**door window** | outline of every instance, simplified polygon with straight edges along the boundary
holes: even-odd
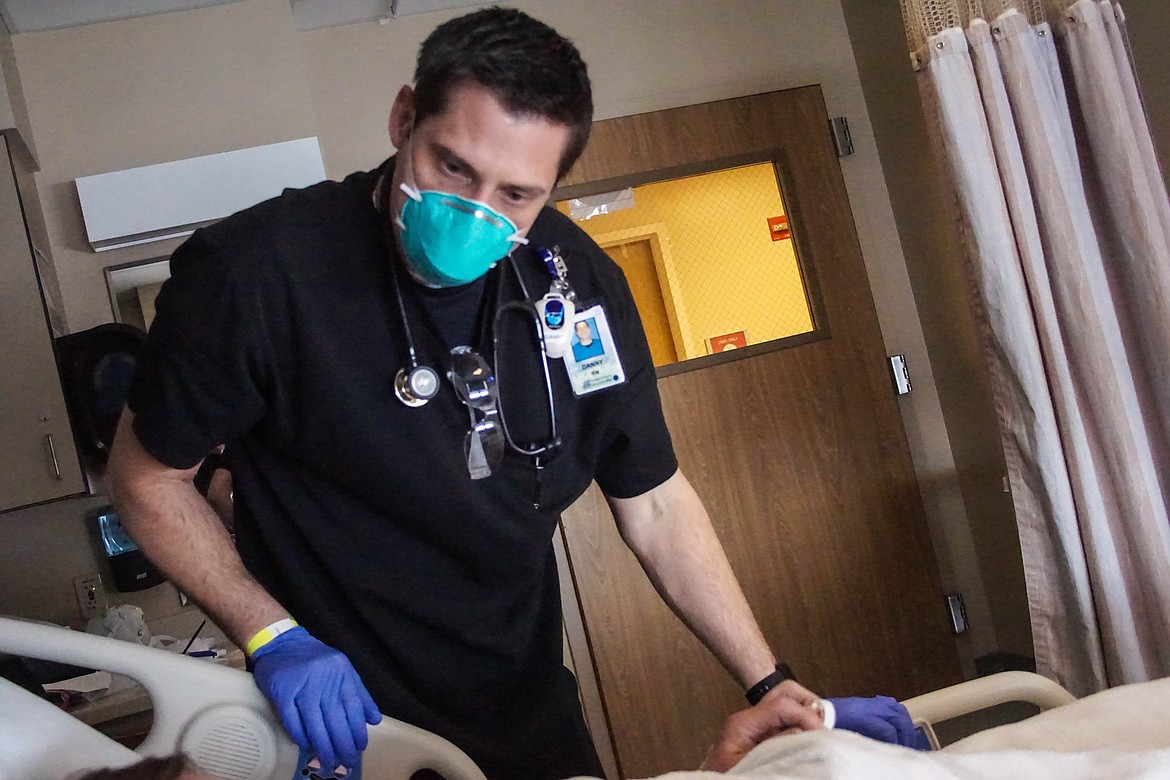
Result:
[[[641,184],[629,188],[557,201],[557,208],[574,219],[624,269],[645,328],[656,367],[814,333],[815,325],[809,292],[793,237],[794,226],[783,198],[773,161],[737,166]]]

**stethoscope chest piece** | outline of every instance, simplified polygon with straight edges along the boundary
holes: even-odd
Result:
[[[437,395],[440,385],[438,373],[430,367],[425,365],[416,365],[408,371],[406,367],[400,368],[394,377],[394,391],[396,396],[401,402],[410,407],[421,407]]]

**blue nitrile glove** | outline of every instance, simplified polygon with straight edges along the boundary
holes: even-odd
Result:
[[[883,695],[871,698],[852,697],[830,699],[836,711],[836,728],[851,731],[882,742],[923,750],[923,745],[905,707],[895,699]]]
[[[304,628],[298,626],[279,635],[255,651],[252,657],[255,683],[276,708],[289,735],[301,748],[313,750],[324,768],[331,770],[340,765],[350,768],[358,767],[361,752],[368,744],[366,725],[380,722],[382,715],[345,654],[312,637]]]

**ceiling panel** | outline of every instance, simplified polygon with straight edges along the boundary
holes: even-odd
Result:
[[[0,0],[0,15],[11,33],[15,34],[74,26],[232,3],[240,0]]]
[[[303,30],[379,20],[385,20],[414,14],[492,4],[499,0],[291,0],[297,27]]]
[[[242,0],[0,0],[0,16],[11,34],[62,28],[232,3]],[[303,30],[393,18],[413,14],[490,4],[493,0],[290,0],[297,27]]]

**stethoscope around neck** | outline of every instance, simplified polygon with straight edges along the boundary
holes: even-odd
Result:
[[[440,378],[438,372],[430,366],[420,363],[405,308],[399,279],[398,256],[389,219],[389,208],[388,175],[384,168],[380,173],[373,192],[373,202],[383,227],[389,258],[390,276],[398,312],[400,316],[408,352],[408,364],[397,371],[393,381],[394,395],[406,406],[414,408],[423,406],[438,394],[440,387]]]
[[[393,390],[397,399],[406,406],[413,408],[421,407],[437,396],[441,388],[440,374],[434,368],[419,360],[401,288],[400,271],[397,266],[399,258],[394,246],[388,215],[388,193],[382,192],[385,179],[384,175],[375,189],[375,203],[384,223],[390,251],[390,272],[391,282],[407,348],[407,364],[397,370],[393,382]],[[492,325],[492,352],[496,369],[491,381],[498,386],[500,373],[499,348],[502,316],[511,313],[520,313],[529,318],[534,325],[537,344],[544,344],[544,335],[526,283],[512,256],[508,255],[502,261],[512,269],[524,301],[497,302]],[[549,357],[543,348],[539,350],[549,412],[549,438],[542,442],[522,444],[512,438],[505,420],[503,405],[497,402],[494,405],[507,446],[520,454],[536,458],[554,451],[562,444],[557,432],[556,410],[549,365]],[[503,285],[501,279],[496,294],[498,299]]]
[[[408,364],[398,369],[393,380],[393,390],[398,400],[407,406],[415,408],[423,406],[438,394],[440,387],[440,378],[436,369],[419,362],[403,299],[396,266],[397,258],[392,255],[390,260],[392,284],[407,346]]]

